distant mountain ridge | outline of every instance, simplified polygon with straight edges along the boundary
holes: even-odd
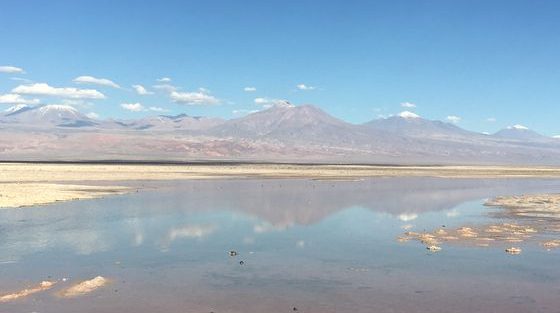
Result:
[[[384,119],[377,119],[363,124],[365,128],[380,130],[405,136],[417,137],[428,136],[432,138],[475,135],[475,133],[465,130],[453,124],[440,121],[427,120],[422,118],[414,113],[405,111],[398,115],[389,117]]]
[[[12,107],[5,111],[4,115],[0,116],[0,122],[4,123],[24,125],[29,125],[35,127],[76,127],[93,126],[98,125],[98,123],[80,112],[72,106],[66,105],[56,105],[45,105],[32,107],[25,105],[20,105]]]
[[[491,135],[482,134],[465,130],[452,123],[424,119],[416,114],[406,111],[398,115],[361,124],[352,124],[336,118],[317,107],[310,105],[293,106],[287,102],[246,116],[229,120],[207,117],[193,117],[185,114],[152,116],[134,120],[101,120],[90,118],[69,105],[15,106],[0,113],[0,129],[3,135],[0,139],[0,158],[9,160],[18,159],[131,159],[190,160],[219,159],[238,160],[364,163],[451,164],[560,164],[560,140],[538,134],[520,125],[513,126]]]

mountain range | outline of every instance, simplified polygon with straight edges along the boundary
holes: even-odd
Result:
[[[543,136],[521,125],[515,125],[491,135],[473,132],[461,128],[454,124],[435,120],[427,120],[411,112],[406,112],[387,118],[378,119],[362,124],[352,124],[331,116],[319,108],[311,105],[294,106],[287,102],[243,117],[229,120],[209,117],[195,117],[184,114],[174,116],[162,115],[134,120],[101,120],[89,117],[70,105],[16,106],[0,113],[0,160],[130,160],[167,161],[224,160],[250,161],[408,164],[540,164],[545,165],[560,164],[560,139]]]

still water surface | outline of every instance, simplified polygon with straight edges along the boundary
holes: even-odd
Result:
[[[40,207],[0,211],[0,294],[11,292],[47,279],[69,279],[51,290],[0,306],[0,313],[153,312],[358,312],[560,312],[560,251],[547,251],[536,245],[523,246],[523,254],[515,256],[507,255],[501,249],[445,246],[439,253],[429,253],[417,242],[399,243],[394,239],[403,232],[405,226],[417,231],[428,230],[444,225],[451,227],[496,221],[482,205],[485,199],[493,196],[534,192],[560,192],[560,180],[495,180],[416,178],[377,178],[359,181],[265,180],[223,180],[133,183],[145,186],[136,193],[93,200],[70,202]],[[111,285],[86,296],[70,299],[56,297],[56,290],[99,275],[112,279]],[[228,255],[230,249],[239,252],[234,258]]]

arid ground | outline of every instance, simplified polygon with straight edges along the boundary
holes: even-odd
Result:
[[[434,177],[459,178],[560,178],[560,168],[548,167],[510,167],[488,166],[385,166],[363,165],[315,165],[281,164],[189,164],[182,165],[134,164],[104,164],[0,163],[0,208],[19,207],[50,203],[58,201],[93,198],[135,190],[135,188],[120,186],[119,182],[134,181],[233,178],[303,178],[319,180],[351,180],[372,177]]]

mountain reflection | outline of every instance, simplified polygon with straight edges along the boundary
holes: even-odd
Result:
[[[324,181],[283,179],[279,180],[214,180],[144,183],[143,192],[94,200],[61,203],[49,206],[14,210],[4,210],[0,212],[0,261],[14,260],[28,254],[57,249],[67,249],[78,255],[88,255],[112,250],[124,245],[132,248],[149,245],[165,251],[180,239],[182,244],[188,240],[199,241],[223,232],[232,235],[239,231],[236,224],[247,223],[249,231],[239,239],[249,244],[260,234],[284,231],[292,227],[315,224],[338,212],[353,208],[360,208],[393,216],[403,222],[411,222],[426,212],[445,211],[448,216],[456,215],[455,207],[464,202],[505,194],[556,191],[560,190],[560,184],[551,180],[519,180],[507,179],[493,180],[426,178],[377,178],[360,181]]]

